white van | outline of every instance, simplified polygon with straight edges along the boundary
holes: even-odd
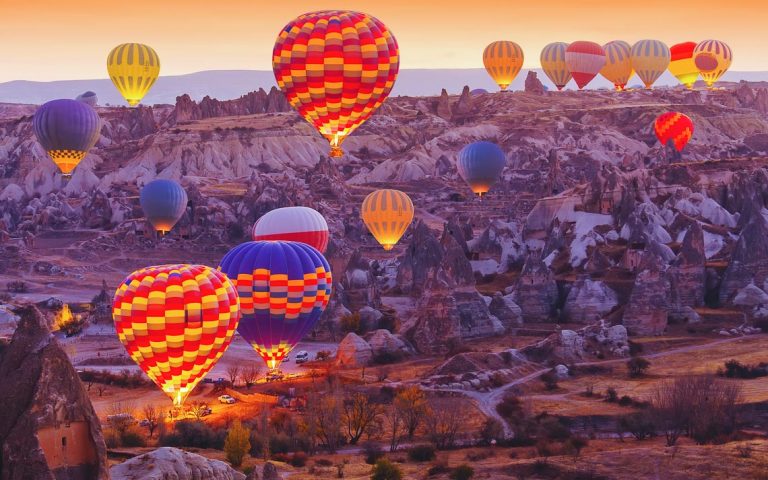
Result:
[[[296,354],[295,359],[295,363],[299,364],[302,363],[309,361],[309,353],[306,351],[300,351]]]

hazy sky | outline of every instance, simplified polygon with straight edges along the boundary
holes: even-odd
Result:
[[[292,18],[307,11],[327,8],[360,10],[379,17],[394,33],[401,47],[401,68],[482,67],[481,52],[489,42],[505,38],[520,43],[526,54],[525,67],[537,67],[540,48],[552,41],[592,40],[602,43],[619,38],[631,42],[644,38],[657,38],[669,44],[713,38],[728,42],[734,51],[732,70],[768,70],[768,8],[763,0],[610,0],[503,0],[435,0],[321,1],[285,0],[272,2],[247,0],[0,0],[0,81],[106,78],[106,55],[114,45],[124,42],[140,42],[152,45],[161,57],[162,73],[168,75],[219,69],[271,69],[271,49],[278,31]]]

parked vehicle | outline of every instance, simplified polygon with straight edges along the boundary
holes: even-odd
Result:
[[[284,377],[283,373],[277,372],[272,372],[267,374],[265,380],[268,382],[278,381],[283,379]]]
[[[236,399],[234,397],[225,394],[218,397],[219,402],[223,404],[232,404],[236,403]]]
[[[295,363],[298,364],[304,363],[309,361],[309,353],[306,351],[299,351],[296,355],[295,359]]]

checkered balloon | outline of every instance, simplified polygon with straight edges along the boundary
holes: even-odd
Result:
[[[239,300],[234,286],[223,273],[202,265],[164,265],[144,268],[133,272],[124,280],[115,293],[113,305],[113,316],[117,334],[130,356],[149,377],[178,405],[182,404],[187,396],[212,368],[230,344],[240,319]]]

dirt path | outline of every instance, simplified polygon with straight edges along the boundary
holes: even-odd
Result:
[[[433,389],[441,391],[451,391],[461,393],[470,398],[476,403],[478,409],[488,417],[496,419],[503,425],[505,437],[510,437],[513,432],[507,423],[498,413],[495,407],[510,389],[536,379],[552,369],[550,368],[543,368],[511,382],[501,387],[485,392],[448,389]],[[732,337],[697,345],[691,345],[672,349],[643,356],[648,359],[660,358],[671,355],[704,350],[720,345],[739,341],[748,337]],[[574,363],[575,366],[601,366],[627,362],[627,358],[618,358],[609,360]]]

